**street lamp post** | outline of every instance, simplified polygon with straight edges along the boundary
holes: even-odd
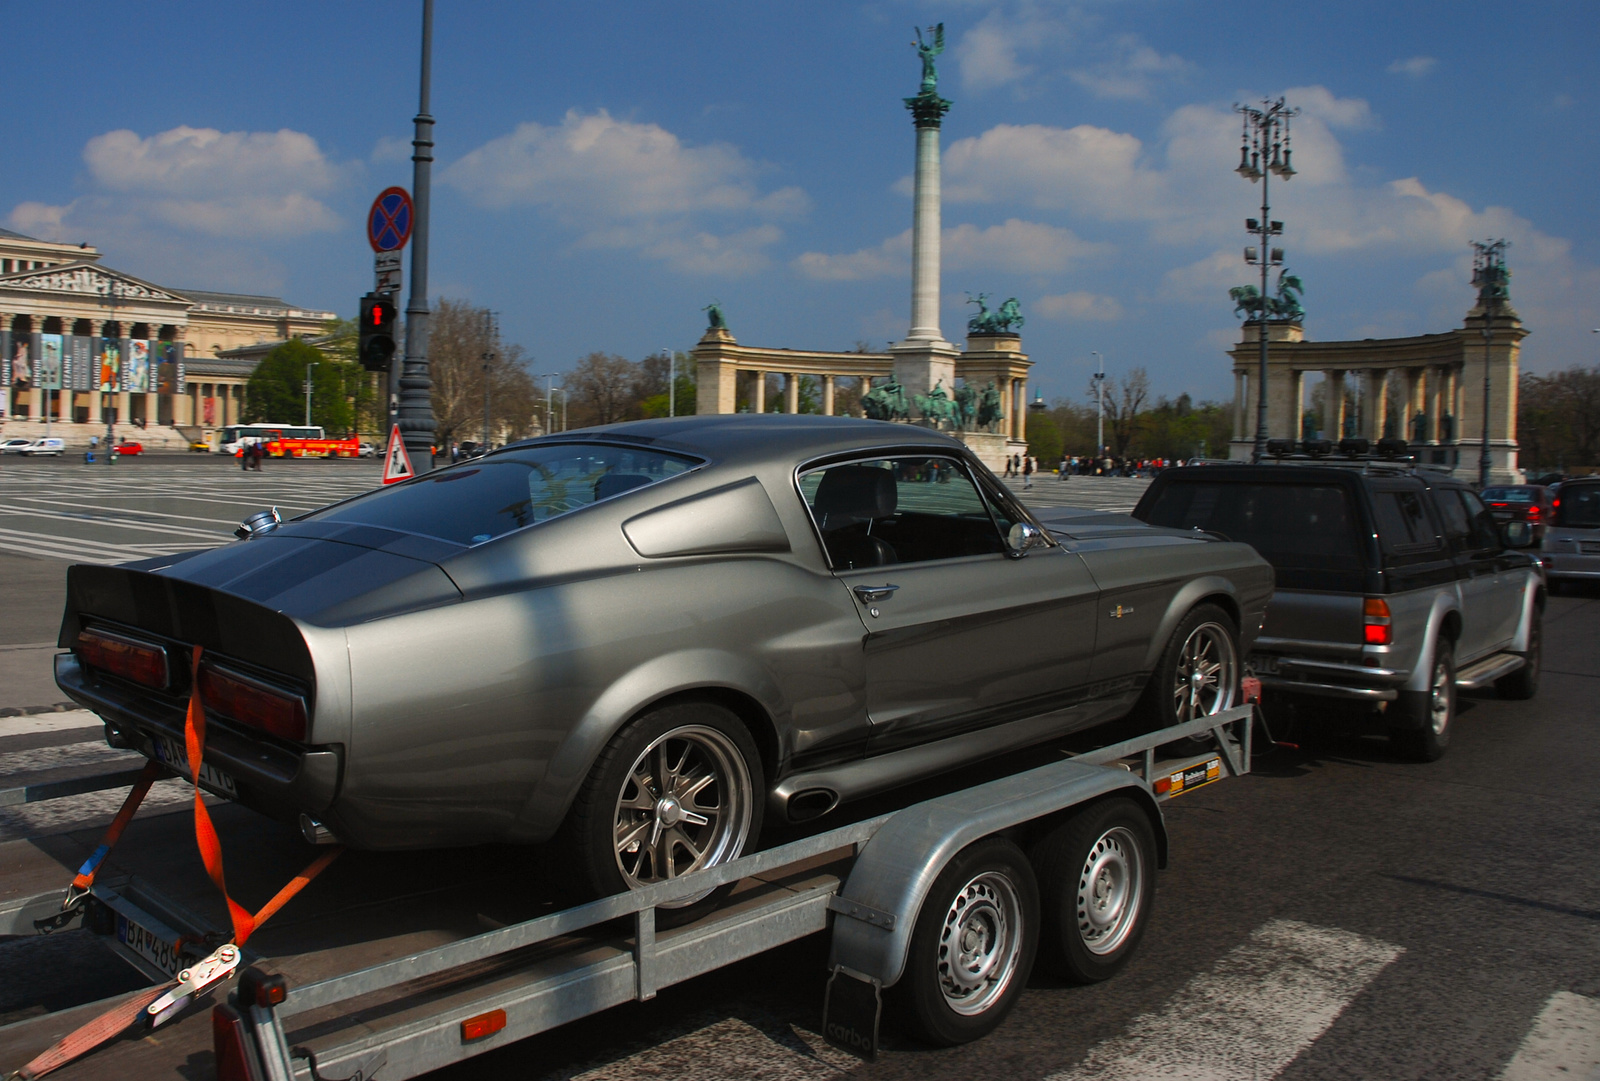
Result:
[[[1471,242],[1475,252],[1473,283],[1479,287],[1479,301],[1483,314],[1482,333],[1485,345],[1483,385],[1483,423],[1480,444],[1478,485],[1480,489],[1488,486],[1491,469],[1490,429],[1491,361],[1494,316],[1508,295],[1507,286],[1508,273],[1504,261],[1504,253],[1509,244],[1505,239],[1481,242]]]
[[[405,313],[405,352],[398,384],[398,423],[410,460],[419,472],[431,469],[435,427],[429,357],[428,268],[434,119],[430,112],[433,0],[423,0],[422,43],[418,111],[414,119],[412,196],[414,209],[414,226],[411,243],[411,290]]]
[[[1264,101],[1261,108],[1235,104],[1235,111],[1243,116],[1241,162],[1235,171],[1252,182],[1261,181],[1261,219],[1246,219],[1247,230],[1259,236],[1260,248],[1246,247],[1246,263],[1260,267],[1260,308],[1257,315],[1259,354],[1257,388],[1257,422],[1251,461],[1258,462],[1265,456],[1267,439],[1268,315],[1268,278],[1270,267],[1283,263],[1283,249],[1270,247],[1271,237],[1282,234],[1282,223],[1271,221],[1268,186],[1269,176],[1274,173],[1286,181],[1296,174],[1291,165],[1289,119],[1300,111],[1287,106],[1284,99]]]
[[[305,426],[309,428],[311,424],[312,386],[312,369],[317,366],[318,362],[307,362],[304,386],[305,390]]]
[[[665,350],[669,360],[669,417],[675,417],[675,354],[670,348]]]
[[[110,393],[102,392],[102,412],[106,425],[103,453],[106,464],[111,465],[114,459],[113,445],[114,439],[114,426],[116,419],[115,390]],[[116,322],[115,314],[120,288],[120,280],[110,276],[107,281],[105,290],[110,306],[110,322]],[[100,368],[99,358],[94,358],[94,368]],[[96,385],[100,386],[99,373],[96,372]],[[105,348],[103,336],[104,324],[102,330],[102,352]]]
[[[546,379],[546,414],[544,430],[546,436],[552,432],[553,411],[552,406],[552,392],[553,380],[561,373],[542,373],[534,377]]]
[[[483,424],[483,444],[486,450],[491,444],[490,431],[491,424],[490,387],[490,378],[492,363],[496,355],[492,347],[497,337],[495,330],[494,313],[486,311],[484,315],[484,330],[486,347],[481,356],[482,364],[484,403]]]
[[[1097,461],[1102,455],[1104,447],[1103,432],[1104,409],[1103,404],[1103,392],[1105,376],[1103,355],[1097,351],[1091,351],[1091,355],[1097,357],[1097,370],[1092,379],[1096,389],[1097,407],[1097,439],[1095,451],[1095,456]]]

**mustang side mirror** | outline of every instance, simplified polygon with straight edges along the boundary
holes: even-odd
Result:
[[[1503,524],[1501,528],[1502,540],[1506,547],[1515,548],[1522,548],[1531,546],[1533,539],[1532,527],[1526,521],[1514,520]]]
[[[1017,522],[1010,528],[1007,539],[1008,546],[1013,557],[1021,557],[1033,548],[1045,546],[1048,542],[1043,532],[1029,523]]]
[[[234,530],[234,534],[241,539],[249,539],[266,534],[276,529],[282,521],[278,508],[274,507],[267,510],[259,511],[243,519],[240,525]]]

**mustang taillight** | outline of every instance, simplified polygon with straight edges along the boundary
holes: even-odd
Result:
[[[294,741],[304,741],[307,730],[307,715],[303,699],[268,687],[249,678],[204,664],[199,671],[199,686],[202,703],[207,710],[278,737]]]
[[[1381,598],[1366,598],[1364,602],[1364,641],[1366,645],[1390,645],[1392,640],[1391,613],[1386,601]]]
[[[156,689],[165,689],[169,682],[169,671],[166,650],[161,646],[140,641],[99,629],[90,628],[80,631],[76,643],[77,652],[84,663],[110,673]]]
[[[1541,517],[1541,508],[1536,505],[1528,507],[1527,516],[1535,519]]]

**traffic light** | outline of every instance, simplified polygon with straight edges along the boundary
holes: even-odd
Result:
[[[369,293],[362,298],[360,310],[359,361],[366,370],[377,372],[389,372],[396,345],[394,334],[396,307],[387,294]]]

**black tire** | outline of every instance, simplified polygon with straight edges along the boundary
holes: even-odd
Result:
[[[1496,681],[1496,691],[1501,698],[1513,700],[1528,700],[1536,696],[1539,685],[1542,663],[1542,608],[1536,606],[1533,611],[1529,629],[1528,648],[1520,654],[1526,662],[1522,668]]]
[[[1129,962],[1148,924],[1155,895],[1156,843],[1149,816],[1132,800],[1120,796],[1093,805],[1073,815],[1035,844],[1029,856],[1039,880],[1041,900],[1040,961],[1051,973],[1073,984],[1088,984],[1111,978]]]
[[[1221,712],[1239,703],[1240,658],[1237,627],[1229,614],[1217,605],[1204,602],[1189,611],[1172,634],[1133,712],[1140,732],[1156,731],[1202,716]],[[1197,663],[1204,663],[1204,657],[1195,657],[1196,647],[1208,646],[1218,655],[1213,658],[1219,665],[1215,679],[1196,688],[1188,678]],[[1164,746],[1162,752],[1181,755],[1200,753],[1211,746],[1210,736],[1175,741]]]
[[[1431,762],[1442,757],[1449,745],[1456,712],[1455,668],[1453,658],[1453,642],[1440,638],[1430,661],[1429,691],[1402,691],[1391,708],[1390,741],[1396,751],[1412,761]]]
[[[955,856],[934,882],[916,918],[903,977],[888,990],[888,1005],[904,1028],[932,1045],[949,1046],[970,1042],[991,1033],[1006,1017],[1028,982],[1038,942],[1039,894],[1034,872],[1023,852],[1007,839],[991,837],[971,844]]]
[[[664,706],[635,718],[615,735],[592,767],[564,823],[562,841],[572,862],[574,897],[603,897],[727,862],[753,849],[760,832],[766,792],[760,755],[748,729],[733,712],[712,703],[694,702]],[[658,911],[657,924],[667,926],[688,922],[709,910],[733,887],[729,884]],[[635,820],[631,839],[623,832],[628,820]]]

